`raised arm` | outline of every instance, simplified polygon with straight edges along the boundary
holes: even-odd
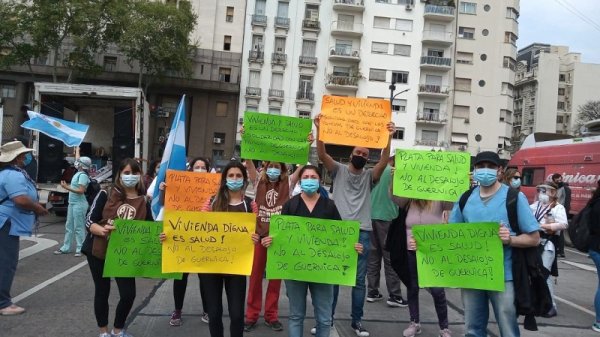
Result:
[[[290,182],[290,187],[292,190],[299,180],[299,174],[300,170],[305,166],[303,165],[297,165],[295,170],[292,175],[291,175],[289,180]]]
[[[321,113],[315,117],[314,123],[316,128],[317,148],[317,152],[319,159],[323,163],[325,167],[329,172],[335,171],[336,163],[331,156],[327,154],[324,142],[321,141],[319,136],[320,128],[320,123]],[[388,155],[389,157],[389,152]]]
[[[391,122],[387,124],[387,129],[389,133],[387,145],[383,150],[379,161],[373,169],[373,173],[372,177],[374,183],[378,182],[383,172],[388,164],[389,159],[390,155],[391,140],[395,129],[395,123]]]
[[[248,173],[248,177],[253,184],[256,183],[258,174],[255,166],[253,161],[250,159],[245,159],[246,167]]]

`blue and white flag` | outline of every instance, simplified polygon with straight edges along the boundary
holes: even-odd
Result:
[[[40,132],[50,137],[61,141],[66,145],[70,147],[76,147],[81,144],[90,126],[47,116],[33,111],[26,111],[30,119],[21,125],[23,128]]]
[[[160,190],[159,188],[161,183],[165,181],[167,169],[185,171],[186,169],[186,155],[185,132],[185,94],[179,103],[176,114],[171,127],[161,162],[159,172],[156,178],[151,205],[154,220],[162,220],[159,214],[162,215],[162,210],[163,206],[160,202]]]

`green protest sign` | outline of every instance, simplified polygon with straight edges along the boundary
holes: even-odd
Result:
[[[159,235],[162,231],[163,223],[157,222],[119,219],[114,222],[115,230],[111,233],[106,256],[103,277],[137,277],[160,278],[168,278],[181,279],[182,273],[163,274],[161,271],[162,261],[162,246],[159,240]]]
[[[498,235],[499,223],[464,223],[461,224],[419,225],[412,228],[413,237],[417,243],[417,259],[418,281],[420,287],[441,287],[474,289],[500,291],[504,291],[504,270],[503,249],[501,241]]]
[[[273,238],[272,244],[268,249],[266,273],[268,279],[283,279],[341,285],[354,286],[356,282],[357,262],[358,256],[353,245],[358,242],[360,225],[358,221],[341,221],[291,216],[273,215],[270,222],[270,234]]]
[[[461,152],[441,152],[397,149],[395,159],[395,169],[393,187],[393,194],[397,196],[417,199],[447,201],[455,202],[463,192],[469,189],[470,183],[469,175],[470,167],[470,154]]]
[[[241,148],[241,156],[242,158],[272,161],[295,164],[304,164],[308,161],[309,149],[310,145],[307,139],[312,128],[310,119],[299,118],[252,112],[245,112],[244,119],[244,133],[242,137]]]

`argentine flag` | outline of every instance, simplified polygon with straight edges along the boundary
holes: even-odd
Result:
[[[162,220],[162,211],[163,206],[160,202],[160,189],[159,191],[160,184],[166,180],[166,173],[167,169],[185,171],[186,169],[186,156],[185,133],[185,94],[179,103],[175,117],[173,121],[163,155],[160,166],[159,172],[156,178],[152,197],[151,207],[154,220]]]
[[[66,145],[70,147],[76,147],[81,144],[90,126],[47,116],[33,111],[26,111],[30,119],[21,125],[23,128],[40,132],[50,137],[61,141]]]

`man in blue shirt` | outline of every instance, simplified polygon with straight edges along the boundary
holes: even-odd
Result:
[[[478,154],[475,159],[473,178],[480,184],[472,192],[461,212],[458,202],[455,204],[449,219],[449,223],[463,223],[496,222],[500,224],[499,235],[503,244],[504,252],[505,291],[501,292],[470,289],[462,289],[462,299],[465,312],[465,337],[487,337],[487,325],[489,317],[489,302],[491,302],[499,329],[502,337],[520,337],[514,298],[514,291],[512,269],[512,247],[519,248],[533,247],[539,245],[539,225],[529,208],[527,200],[523,193],[519,193],[517,204],[517,209],[519,228],[522,234],[518,235],[510,228],[506,205],[506,201],[509,187],[499,182],[498,178],[502,170],[499,156],[494,152],[486,151]]]

